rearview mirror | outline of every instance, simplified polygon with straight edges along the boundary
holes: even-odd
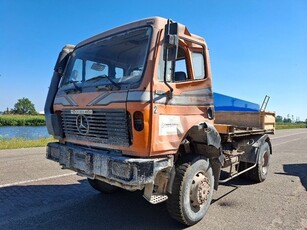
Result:
[[[167,24],[165,25],[164,44],[164,55],[163,57],[164,61],[175,61],[177,57],[178,47],[178,23],[174,23],[169,20]]]
[[[75,46],[69,44],[65,46],[59,54],[56,64],[54,68],[54,71],[58,73],[61,77],[63,74],[64,70],[66,67],[69,57],[73,51],[73,50]]]
[[[91,69],[98,71],[103,71],[105,69],[105,65],[98,63],[93,63],[91,67]]]

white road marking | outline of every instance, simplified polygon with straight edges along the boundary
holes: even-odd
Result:
[[[69,173],[60,175],[47,177],[41,178],[30,180],[23,181],[11,183],[10,184],[6,184],[0,185],[0,188],[9,187],[13,186],[18,185],[29,183],[41,181],[45,180],[58,178],[67,176],[76,175],[76,174],[74,171],[73,173]]]

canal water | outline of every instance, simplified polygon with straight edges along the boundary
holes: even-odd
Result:
[[[37,139],[47,137],[51,136],[49,135],[46,126],[3,126],[1,127],[0,128],[0,139],[10,139],[14,138],[31,139]]]

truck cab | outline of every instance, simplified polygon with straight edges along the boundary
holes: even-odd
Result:
[[[233,124],[215,124],[216,113],[214,107],[211,73],[208,48],[204,39],[189,32],[186,26],[168,19],[156,17],[138,21],[112,29],[92,37],[76,45],[66,45],[60,53],[55,68],[45,106],[46,121],[49,133],[59,141],[47,145],[47,158],[59,162],[63,168],[68,168],[88,178],[90,184],[97,190],[110,193],[120,188],[133,191],[144,189],[144,197],[153,204],[168,200],[168,205],[171,216],[184,224],[191,225],[202,219],[209,207],[212,197],[213,189],[218,187],[221,169],[233,164],[234,171],[230,172],[230,178],[244,170],[250,170],[259,166],[261,152],[272,153],[268,135],[273,130],[260,127],[255,131],[236,133]],[[181,202],[190,203],[183,210]],[[240,160],[244,163],[239,170]],[[222,123],[227,121],[220,119]]]
[[[60,139],[66,142],[88,145],[99,148],[108,148],[120,150],[125,155],[141,157],[145,157],[175,154],[186,132],[195,124],[205,121],[213,123],[213,105],[211,81],[211,72],[209,66],[208,50],[204,40],[197,36],[191,35],[185,26],[178,24],[178,54],[176,60],[172,61],[164,60],[163,55],[165,48],[163,43],[164,35],[164,30],[167,20],[160,18],[152,18],[126,25],[98,35],[83,42],[74,47],[69,56],[62,76],[50,110],[45,114],[58,114],[59,120],[63,121],[62,131],[58,130]],[[95,119],[101,122],[95,123]]]

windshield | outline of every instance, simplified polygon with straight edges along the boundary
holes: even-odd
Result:
[[[116,86],[115,88],[120,89],[122,85],[133,85],[133,83],[137,83],[141,80],[146,62],[151,32],[151,27],[145,27],[127,31],[99,40],[76,49],[72,54],[62,80],[61,86],[69,86],[74,88],[79,87],[107,85]]]

